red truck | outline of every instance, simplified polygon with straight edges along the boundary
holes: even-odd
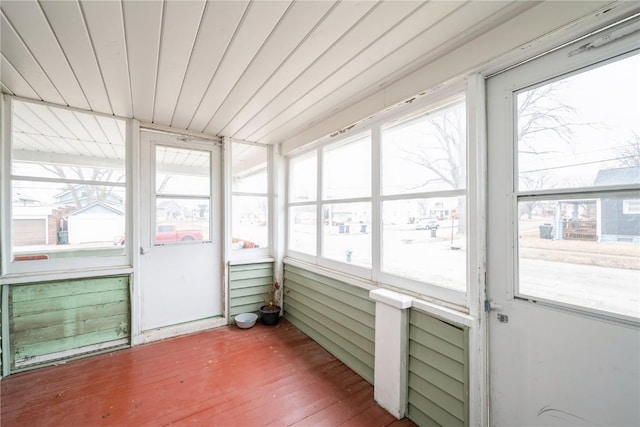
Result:
[[[157,244],[178,242],[197,241],[203,241],[203,233],[199,230],[179,230],[175,225],[169,224],[163,224],[161,225],[157,225],[156,229],[155,242]],[[125,236],[123,235],[114,240],[114,245],[123,245],[125,241]]]
[[[169,224],[163,224],[156,227],[155,243],[160,243],[181,242],[190,241],[203,240],[203,236],[200,230],[178,230],[175,225]]]

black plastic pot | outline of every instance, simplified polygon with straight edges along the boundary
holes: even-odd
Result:
[[[279,320],[280,308],[279,306],[262,306],[260,309],[260,315],[262,324],[267,325],[273,325],[277,324]]]

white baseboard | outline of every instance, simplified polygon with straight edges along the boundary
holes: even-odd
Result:
[[[225,317],[201,320],[158,328],[141,332],[139,335],[132,337],[132,342],[133,346],[161,340],[182,335],[189,334],[227,325],[229,320]]]

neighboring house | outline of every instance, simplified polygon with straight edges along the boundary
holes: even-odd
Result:
[[[600,241],[625,242],[629,242],[640,243],[640,198],[611,198],[603,198],[599,200],[598,212],[599,220],[598,222]],[[637,184],[640,180],[640,166],[627,167],[600,170],[594,182],[594,186]]]
[[[187,216],[188,212],[184,207],[173,201],[162,201],[157,204],[156,211],[156,218],[160,219],[173,220],[183,220]]]
[[[116,206],[122,206],[124,202],[123,198],[116,194],[111,192],[106,194],[103,199],[98,200],[96,192],[89,189],[85,185],[81,185],[74,188],[79,202],[82,207],[88,206],[96,202],[104,202]],[[68,188],[54,196],[54,202],[56,206],[77,206],[76,201],[74,198],[72,190]]]
[[[12,206],[41,206],[41,201],[38,199],[17,191],[14,191],[12,202]]]
[[[125,219],[124,212],[112,206],[102,202],[97,202],[68,214],[68,238],[70,244],[105,242],[112,243],[114,237],[123,234],[125,229]]]

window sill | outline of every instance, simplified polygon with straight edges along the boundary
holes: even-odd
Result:
[[[25,273],[14,273],[5,275],[0,278],[0,285],[31,283],[45,281],[74,279],[112,276],[119,276],[133,274],[133,268],[129,266],[117,267],[97,268],[81,269],[70,271],[31,272]]]
[[[256,264],[270,262],[275,262],[275,258],[271,256],[265,256],[261,257],[240,259],[229,260],[229,265],[243,265]]]

